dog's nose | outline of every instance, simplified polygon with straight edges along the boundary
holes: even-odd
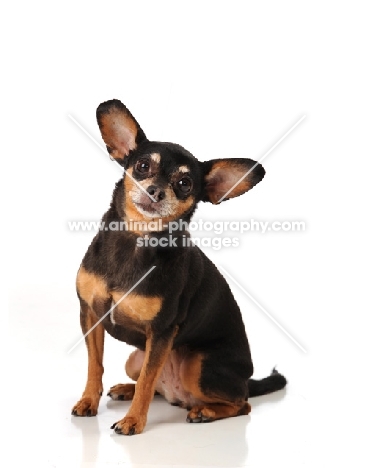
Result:
[[[147,190],[148,194],[152,196],[155,200],[157,203],[165,198],[165,194],[163,190],[156,186],[152,185],[147,188]]]

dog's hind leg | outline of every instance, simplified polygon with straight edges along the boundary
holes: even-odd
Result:
[[[132,380],[137,381],[139,377],[144,361],[145,352],[141,350],[137,349],[132,352],[127,361],[125,367],[126,373]],[[118,384],[110,388],[108,395],[114,400],[132,400],[135,393],[135,383],[128,383],[126,384]]]
[[[194,353],[184,359],[181,369],[181,379],[184,389],[195,399],[199,402],[188,411],[187,422],[195,423],[208,422],[220,419],[242,415],[247,415],[251,410],[251,405],[247,402],[248,394],[246,380],[237,375],[236,369],[231,370],[231,365],[221,367],[220,363],[215,364],[212,355],[208,360],[208,355],[204,355],[200,353]]]
[[[99,323],[97,326],[98,319],[93,310],[81,299],[81,309],[80,316],[82,331],[85,337],[88,353],[88,376],[86,386],[81,399],[76,404],[72,410],[72,414],[76,416],[95,416],[97,413],[99,401],[103,391],[102,381],[103,369],[104,327]],[[88,333],[92,328],[92,332]]]
[[[191,423],[211,422],[215,420],[242,415],[246,415],[250,413],[251,407],[248,402],[244,402],[240,404],[236,404],[227,402],[228,403],[215,404],[217,403],[206,403],[202,405],[195,406],[188,412],[187,421]]]

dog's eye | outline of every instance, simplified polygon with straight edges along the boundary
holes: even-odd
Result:
[[[149,160],[145,159],[139,160],[136,164],[135,168],[137,172],[144,174],[149,172],[150,167]]]
[[[184,177],[178,181],[178,185],[181,191],[186,194],[190,192],[192,188],[192,183],[191,179],[187,177]]]

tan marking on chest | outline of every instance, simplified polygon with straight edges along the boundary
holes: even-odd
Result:
[[[151,297],[143,296],[131,293],[121,301],[114,310],[114,320],[118,325],[119,321],[119,316],[127,316],[136,321],[152,321],[162,308],[162,297]],[[112,292],[113,300],[115,304],[124,296],[124,292]]]
[[[86,271],[84,267],[80,267],[79,271],[78,271],[76,284],[78,293],[83,300],[91,307],[94,299],[108,299],[110,295],[108,293],[106,284],[103,278],[90,272]]]

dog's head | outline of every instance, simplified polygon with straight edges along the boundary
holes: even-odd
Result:
[[[161,217],[164,223],[180,219],[189,220],[199,201],[206,201],[217,204],[228,199],[236,197],[248,191],[264,177],[265,171],[261,165],[250,159],[216,159],[201,163],[189,152],[177,144],[149,141],[135,119],[126,107],[118,99],[102,103],[97,110],[97,119],[103,139],[111,156],[125,168],[126,173],[123,184],[123,196],[121,201],[124,214],[129,220],[148,221]]]

